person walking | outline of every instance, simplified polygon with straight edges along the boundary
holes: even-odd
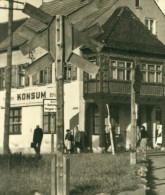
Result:
[[[40,154],[40,150],[41,144],[43,137],[43,131],[39,126],[38,124],[34,130],[33,138],[34,148],[34,149],[36,153],[36,156],[40,157],[41,155]]]
[[[72,136],[70,129],[68,129],[66,130],[65,141],[67,152],[68,153],[70,154],[72,150],[73,134]]]
[[[156,147],[157,149],[161,149],[162,145],[162,125],[160,125],[157,131],[156,142]]]
[[[108,149],[111,144],[110,139],[110,131],[109,126],[105,126],[105,151],[106,153]]]
[[[147,147],[147,144],[148,134],[144,126],[141,126],[140,129],[141,137],[140,146],[140,150],[145,151],[146,151]]]
[[[75,133],[74,142],[75,140],[75,149],[77,153],[80,153],[81,145],[81,133],[78,128],[77,125],[74,129]]]

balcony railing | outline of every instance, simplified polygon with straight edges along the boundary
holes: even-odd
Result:
[[[100,87],[99,81],[91,80],[92,81],[88,81],[84,82],[84,94],[87,95],[102,93],[105,94],[115,94],[130,95],[131,93],[131,82],[129,81],[104,81],[102,87]],[[142,83],[141,86],[141,90],[140,94],[142,95],[153,96],[163,96],[165,95],[164,91],[165,87],[165,85],[160,84]]]

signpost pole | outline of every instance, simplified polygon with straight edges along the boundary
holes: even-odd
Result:
[[[131,146],[130,151],[131,149],[130,154],[130,164],[132,165],[136,164],[136,110],[135,95],[134,87],[133,87],[135,80],[135,71],[133,68],[132,73],[131,89]]]
[[[54,129],[55,131],[54,121],[55,113],[51,113],[51,195],[56,195],[56,180],[55,175],[56,171],[55,170],[55,166],[56,160],[54,150]]]
[[[64,46],[63,40],[64,36],[63,31],[64,31],[63,26],[64,28],[63,20],[63,16],[57,15],[56,16],[56,44],[56,59],[55,63],[56,67],[56,91],[57,105],[56,124],[56,150],[56,176],[57,188],[56,195],[66,195],[67,193],[65,189],[69,189],[69,188],[65,186],[69,183],[65,180],[65,176],[67,171],[64,167],[64,161],[66,160],[63,155],[64,151],[64,85],[63,80],[64,72],[64,57],[63,44]]]
[[[137,144],[136,146],[137,138],[137,128],[138,110],[138,106],[140,99],[141,82],[142,78],[142,72],[141,74],[139,63],[137,63],[137,59],[135,56],[134,63],[134,68],[132,70],[132,74],[131,91],[131,130],[132,134],[131,145],[130,162],[130,164],[136,164],[137,158],[136,150]]]

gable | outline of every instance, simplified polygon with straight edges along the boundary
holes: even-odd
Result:
[[[101,36],[96,39],[100,41],[100,42],[104,42],[106,47],[123,50],[150,53],[165,55],[165,47],[162,42],[159,41],[156,36],[151,33],[148,29],[136,16],[128,7],[122,7],[117,9],[116,9],[114,13],[112,15],[102,27],[104,31],[104,32]]]

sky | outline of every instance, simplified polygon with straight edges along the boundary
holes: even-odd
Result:
[[[0,22],[4,22],[8,21],[8,11],[3,9],[0,9]],[[19,0],[18,1],[26,3],[29,3],[37,7],[39,7],[42,3],[43,0]],[[27,17],[26,15],[21,12],[23,11],[19,11],[15,10],[14,13],[14,19],[18,19]],[[165,0],[155,0],[159,3],[158,4],[164,13],[165,13]],[[4,0],[0,0],[0,7],[4,7],[6,5],[7,8],[7,2]],[[15,2],[15,7],[22,8],[23,6],[19,4],[16,4]],[[47,0],[44,0],[45,1]]]
[[[0,9],[0,22],[4,22],[8,21],[8,11],[4,9]],[[42,0],[18,0],[19,2],[28,3],[29,3],[35,6],[36,7],[38,7],[42,4]],[[24,14],[23,15],[22,11],[14,10],[14,12],[13,16],[14,20],[17,19],[24,18],[28,16]],[[0,0],[0,7],[4,7],[6,4],[6,7],[8,7],[8,3],[4,0]],[[17,8],[23,8],[23,5],[15,3],[14,2],[14,7]]]
[[[165,13],[165,0],[158,0],[158,4],[164,13]]]

